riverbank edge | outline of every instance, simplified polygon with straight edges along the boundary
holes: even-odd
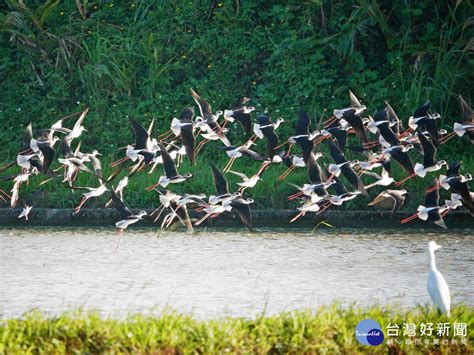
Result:
[[[328,224],[335,227],[354,228],[401,228],[400,220],[409,216],[411,212],[399,212],[392,217],[390,211],[349,211],[333,210],[325,211],[322,216],[316,216],[312,213],[308,213],[292,224],[290,220],[299,212],[294,210],[251,210],[254,227],[286,227],[315,226],[320,223],[328,228]],[[0,226],[60,226],[64,227],[71,226],[113,226],[121,218],[115,209],[107,208],[84,208],[76,216],[73,209],[32,208],[28,221],[18,218],[22,209],[0,208]],[[453,211],[446,216],[445,221],[449,228],[474,228],[474,218],[468,213],[464,211]],[[239,216],[234,213],[224,213],[216,218],[207,220],[202,227],[235,227],[242,226]],[[438,229],[443,229],[430,223],[417,219],[403,226],[409,228],[418,227]],[[160,226],[160,221],[154,222],[150,218],[139,222],[134,226]],[[191,219],[199,218],[203,215],[190,211]],[[145,210],[149,215],[152,211],[150,208]],[[134,209],[137,213],[141,209]]]
[[[468,323],[472,317],[473,306],[457,305],[452,309],[451,319],[439,314],[434,308],[419,306],[407,312],[388,307],[373,306],[364,308],[352,307],[344,308],[336,303],[313,310],[284,312],[273,315],[262,315],[255,318],[230,317],[202,320],[172,310],[158,314],[150,315],[132,314],[124,319],[102,317],[97,313],[74,311],[51,317],[45,315],[38,311],[30,312],[19,318],[1,320],[0,325],[0,353],[23,353],[27,352],[52,353],[155,353],[171,354],[202,353],[212,354],[233,353],[317,353],[321,352],[340,353],[372,353],[377,354],[394,353],[437,353],[463,354],[472,353],[474,334]],[[417,326],[428,321],[437,324],[467,323],[466,334],[454,336],[452,332],[441,336],[434,332],[422,336],[418,331],[415,337],[402,331],[403,324],[409,322]],[[379,346],[372,348],[357,341],[354,332],[361,319],[371,319],[379,323],[385,339]],[[400,326],[400,332],[389,336],[387,332],[388,327]]]

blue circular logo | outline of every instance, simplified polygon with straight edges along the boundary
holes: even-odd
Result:
[[[379,323],[373,320],[369,319],[364,319],[359,322],[356,327],[355,334],[356,338],[358,342],[365,345],[376,346],[382,344],[384,340],[384,335],[382,331]]]

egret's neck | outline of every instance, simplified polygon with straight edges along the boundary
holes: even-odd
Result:
[[[431,250],[430,253],[430,266],[431,270],[437,270],[436,265],[435,259],[435,255],[434,251]]]

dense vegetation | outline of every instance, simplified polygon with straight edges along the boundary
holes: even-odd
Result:
[[[50,318],[45,317],[38,313],[31,313],[19,319],[3,320],[0,324],[0,353],[141,353],[189,354],[194,353],[212,354],[233,353],[251,353],[255,354],[282,353],[300,354],[307,353],[393,353],[467,354],[473,351],[474,334],[472,317],[473,307],[457,306],[449,319],[425,308],[420,307],[410,312],[403,312],[374,307],[367,309],[348,308],[344,310],[336,305],[332,307],[322,308],[315,312],[294,312],[271,316],[262,316],[255,319],[234,318],[200,321],[188,316],[175,313],[164,313],[158,317],[148,316],[134,316],[124,320],[104,319],[96,314],[72,313]],[[400,340],[400,344],[394,341],[391,345],[386,343],[372,348],[358,343],[354,335],[356,326],[361,319],[372,319],[378,321],[385,334],[388,323],[397,324],[400,328],[399,337],[391,338]],[[414,338],[403,334],[403,323],[413,323],[417,325],[416,334],[420,334],[419,329],[420,323],[434,323],[435,334],[428,336],[417,336],[421,344],[415,345]],[[436,323],[451,322],[451,330],[447,338],[449,344],[444,344],[443,337],[436,336]],[[467,324],[466,345],[461,344],[461,336],[453,336],[453,322]],[[432,344],[434,339],[439,339],[439,345]],[[406,343],[406,339],[412,339],[411,345]],[[425,344],[425,339],[429,339],[429,344]],[[456,339],[456,344],[452,344],[452,339]]]
[[[155,117],[155,134],[167,130],[171,119],[185,106],[193,104],[189,91],[192,86],[217,109],[229,108],[241,95],[251,97],[257,112],[267,112],[274,117],[284,116],[285,124],[277,131],[282,138],[293,132],[297,109],[303,107],[311,114],[314,124],[331,115],[332,109],[347,106],[349,88],[369,107],[368,113],[373,114],[387,99],[405,122],[417,106],[429,99],[441,116],[441,127],[449,130],[460,115],[457,95],[461,93],[469,102],[472,98],[474,31],[474,4],[470,1],[322,1],[269,2],[265,1],[191,1],[177,0],[169,2],[131,1],[20,1],[8,0],[0,5],[0,74],[2,84],[0,88],[0,142],[1,162],[11,161],[18,151],[20,134],[30,121],[37,128],[47,128],[59,117],[90,107],[85,124],[88,130],[82,137],[83,150],[96,148],[104,154],[104,163],[124,154],[116,149],[132,142],[132,132],[126,117],[134,117],[146,125]],[[285,195],[292,191],[286,183],[274,182],[284,168],[271,167],[253,193],[259,207],[289,207]],[[191,192],[210,192],[210,173],[203,162],[213,158],[225,166],[225,156],[215,143],[207,146],[194,167],[182,166],[183,171],[191,170],[197,176],[179,188]],[[473,171],[473,150],[467,139],[455,138],[439,150],[440,159],[463,159],[465,171]],[[68,191],[51,182],[42,187],[43,199],[37,199],[37,205],[71,207],[78,199]],[[141,174],[133,179],[131,187],[140,193],[126,193],[126,200],[132,205],[151,206],[157,197],[153,194],[145,194],[141,188],[156,181],[157,177]],[[251,175],[259,166],[240,161],[235,167]],[[409,190],[422,189],[428,182],[416,180],[406,184]],[[299,171],[284,182],[305,182],[304,171]],[[237,126],[230,135],[231,141],[243,142]],[[363,199],[357,199],[350,207],[366,205]],[[78,183],[94,183],[92,178],[83,177]]]

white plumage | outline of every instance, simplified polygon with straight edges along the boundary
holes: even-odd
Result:
[[[435,261],[435,256],[434,251],[442,247],[433,241],[429,241],[429,249],[431,261],[430,262],[430,270],[428,276],[428,291],[432,300],[434,304],[441,312],[446,314],[449,318],[450,314],[450,309],[451,303],[449,287],[441,273],[437,269]]]

